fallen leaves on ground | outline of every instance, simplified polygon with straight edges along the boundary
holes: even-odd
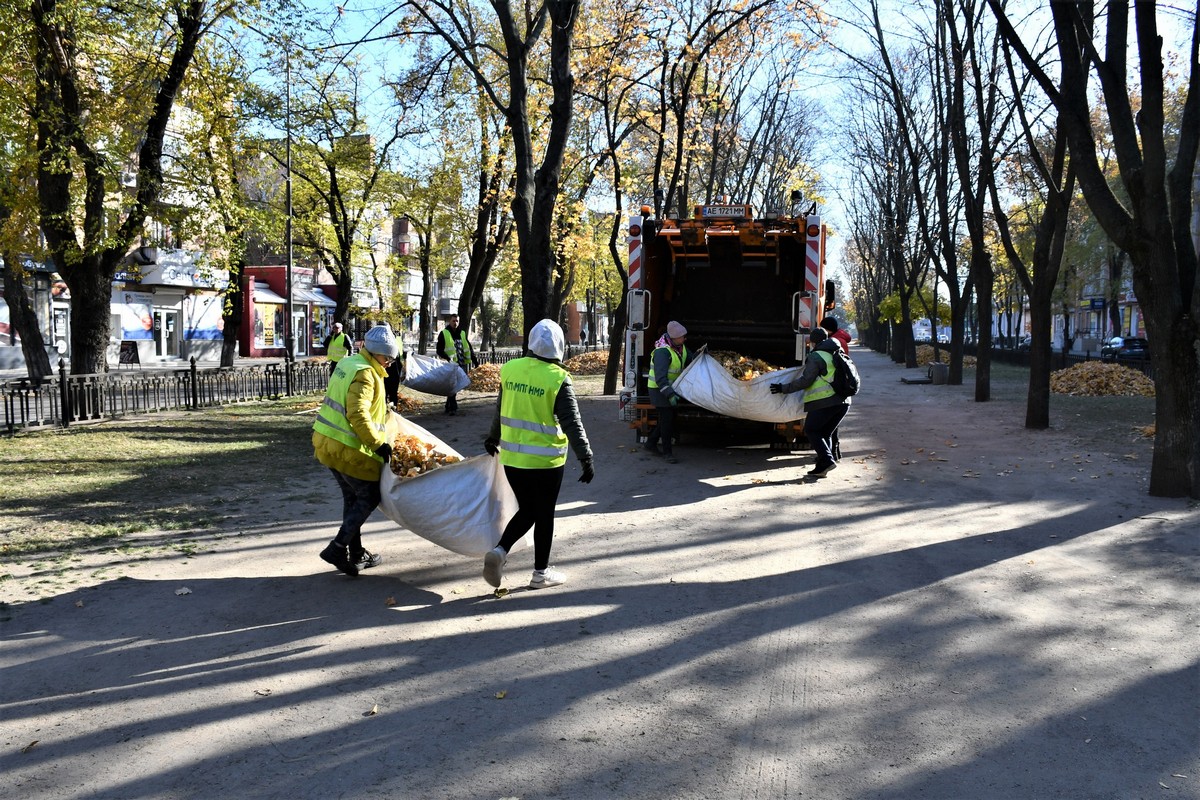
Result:
[[[414,397],[402,393],[397,396],[396,402],[393,405],[394,409],[401,414],[414,412],[420,409],[422,405],[421,401]]]
[[[589,351],[576,355],[563,363],[573,375],[601,375],[606,373],[608,355],[607,351]]]
[[[470,371],[469,376],[471,383],[470,390],[485,393],[500,391],[500,364],[485,363]]]
[[[1053,393],[1075,396],[1154,396],[1155,390],[1153,381],[1141,372],[1119,364],[1096,361],[1088,361],[1052,373],[1050,377],[1050,388]]]
[[[919,345],[916,349],[916,357],[918,366],[926,366],[934,361],[934,348],[930,345]],[[938,349],[938,359],[939,363],[949,363],[950,357],[949,350],[944,347]],[[963,368],[972,368],[976,366],[976,357],[963,355]]]

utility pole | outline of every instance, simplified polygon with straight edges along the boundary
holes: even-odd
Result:
[[[291,117],[290,40],[285,40],[285,121],[286,143],[285,147],[286,175],[285,179],[286,205],[286,256],[285,279],[286,284],[284,329],[286,353],[285,360],[290,363],[294,360],[294,351],[293,294],[293,229],[292,168],[291,152],[292,146]]]

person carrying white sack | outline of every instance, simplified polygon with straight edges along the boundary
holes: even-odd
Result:
[[[593,455],[580,415],[570,376],[562,362],[566,340],[560,325],[546,318],[536,323],[529,333],[528,356],[507,362],[501,369],[497,408],[485,447],[490,456],[498,456],[518,503],[518,510],[506,527],[498,545],[484,556],[483,576],[492,587],[500,587],[509,550],[530,528],[534,528],[534,571],[528,588],[539,589],[563,584],[567,576],[549,566],[553,537],[555,508],[565,469],[568,443],[583,467],[579,482],[590,483],[594,476]]]
[[[360,529],[381,500],[380,477],[384,466],[389,464],[392,450],[386,431],[389,410],[384,385],[387,369],[399,355],[399,345],[389,326],[372,327],[365,336],[360,352],[342,359],[337,363],[313,427],[312,441],[316,459],[331,471],[342,493],[342,523],[335,537],[320,554],[320,558],[347,575],[356,576],[361,569],[377,566],[383,559],[363,548]]]

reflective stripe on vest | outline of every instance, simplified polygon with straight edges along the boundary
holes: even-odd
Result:
[[[314,431],[337,441],[351,449],[359,451],[382,464],[383,459],[357,437],[347,417],[346,404],[349,387],[357,373],[363,369],[374,370],[361,353],[340,360],[331,377],[326,395],[320,407],[313,427]],[[386,422],[376,422],[387,417],[386,397],[381,387],[377,387],[369,411],[373,428],[385,439]],[[378,381],[379,377],[372,372],[372,380]]]
[[[817,379],[803,392],[803,403],[824,399],[835,395],[832,384],[834,374],[833,357],[830,353],[818,350],[813,350],[812,355],[821,357],[821,360],[825,362],[826,367],[823,374],[818,375]]]
[[[443,348],[451,362],[457,362],[455,339],[449,328],[443,328],[441,332],[443,340]],[[468,364],[472,361],[472,352],[471,347],[464,330],[460,329],[459,334],[463,352],[463,356]]]
[[[348,351],[348,336],[343,332],[331,339],[327,352],[327,358],[332,361],[339,361],[347,355]]]
[[[569,373],[560,366],[531,357],[523,357],[506,363],[501,369],[501,436],[499,460],[504,465],[528,469],[551,468],[565,465],[568,442],[554,415],[554,405],[557,395]]]
[[[686,346],[684,346],[681,354],[672,347],[658,348],[653,352],[662,349],[667,350],[671,356],[671,362],[668,368],[667,377],[667,383],[672,384],[681,372],[688,353]],[[659,388],[655,378],[653,364],[653,354],[652,352],[650,373],[648,377],[648,388]]]

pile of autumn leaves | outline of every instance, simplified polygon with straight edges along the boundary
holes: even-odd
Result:
[[[1140,396],[1153,397],[1155,393],[1154,381],[1141,372],[1116,363],[1109,363],[1097,361],[1088,361],[1051,373],[1050,386],[1052,392],[1074,396]]]
[[[608,356],[607,351],[593,351],[580,354],[565,361],[564,365],[572,375],[593,375],[604,374]],[[499,374],[501,365],[487,363],[479,366],[469,372],[471,382],[469,390],[484,393],[498,392],[500,388]]]
[[[1154,396],[1154,382],[1141,372],[1116,363],[1089,361],[1052,373],[1050,387],[1054,393],[1078,396]],[[746,381],[781,368],[758,359],[752,359],[734,352],[715,351],[710,353],[736,378]],[[594,351],[578,355],[566,361],[565,365],[573,375],[604,374],[608,355],[605,351]],[[499,365],[484,364],[470,372],[471,390],[486,393],[499,391]],[[917,365],[924,366],[934,361],[934,349],[927,344],[917,347]],[[963,367],[968,368],[977,365],[974,357],[964,356]],[[942,363],[947,361],[949,354],[947,349],[939,348]]]

